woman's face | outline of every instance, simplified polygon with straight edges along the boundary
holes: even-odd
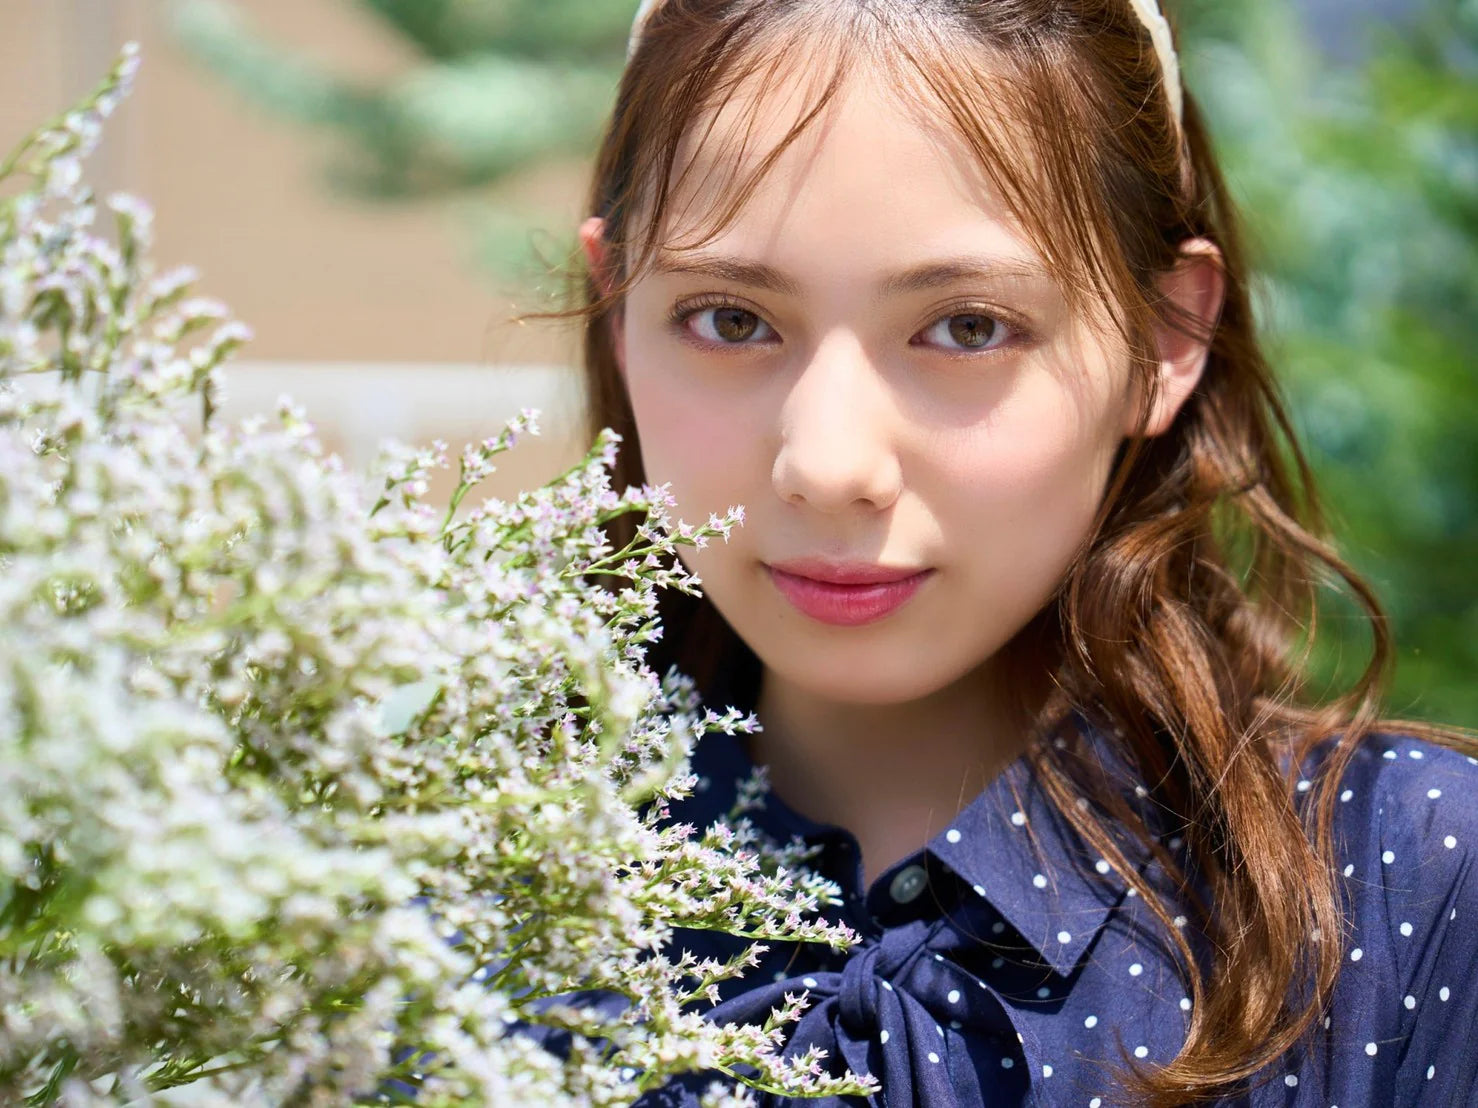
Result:
[[[730,537],[680,554],[716,607],[767,668],[821,697],[860,704],[901,703],[928,695],[980,669],[1050,600],[1096,513],[1118,446],[1138,415],[1126,355],[1068,312],[1065,300],[984,184],[961,141],[921,129],[918,118],[874,80],[853,80],[823,119],[785,152],[729,228],[701,250],[666,256],[632,287],[616,330],[617,351],[635,416],[646,480],[671,485],[679,518],[695,523],[742,503],[747,519]],[[905,605],[872,622],[844,627],[803,613],[777,586],[767,565],[807,557],[933,571]],[[750,167],[788,130],[796,111],[774,101],[742,121],[751,105],[732,99],[721,112],[685,188],[674,197],[665,243],[693,240],[684,212],[705,213],[704,167],[720,156]],[[1169,387],[1150,424],[1166,425],[1193,381]],[[592,263],[601,259],[599,219],[581,229]]]

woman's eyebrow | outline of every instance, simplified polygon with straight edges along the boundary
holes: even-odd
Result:
[[[990,282],[997,281],[1032,281],[1054,284],[1051,275],[1041,263],[1031,259],[1002,256],[990,257],[960,256],[921,264],[894,275],[882,283],[877,294],[879,298],[928,290],[965,281]]]
[[[679,274],[705,276],[791,296],[798,296],[801,290],[799,284],[772,266],[732,256],[709,254],[686,254],[673,256],[665,256],[657,261],[653,268],[656,275]]]
[[[1003,256],[957,256],[923,263],[890,276],[880,284],[875,295],[877,299],[932,289],[964,281],[1036,281],[1052,283],[1052,278],[1044,266],[1036,260]],[[797,281],[770,265],[734,256],[703,253],[662,256],[653,267],[657,275],[680,274],[704,276],[790,296],[800,296],[801,288]]]

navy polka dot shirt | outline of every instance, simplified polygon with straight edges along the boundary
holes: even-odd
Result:
[[[837,954],[824,944],[771,942],[758,967],[718,985],[720,1003],[694,1002],[705,1019],[761,1025],[789,993],[809,992],[811,1002],[781,1051],[788,1058],[822,1046],[830,1073],[873,1074],[881,1089],[870,1098],[785,1098],[759,1092],[758,1104],[866,1108],[986,1108],[1108,1105],[1112,1073],[1125,1064],[1154,1065],[1175,1057],[1194,1012],[1162,925],[1105,860],[1089,849],[1045,795],[1024,755],[1012,763],[929,842],[863,887],[859,844],[846,828],[812,822],[771,792],[745,815],[777,844],[799,838],[819,851],[808,864],[839,885],[845,902],[822,913],[859,931],[862,941]],[[1337,787],[1334,832],[1346,934],[1312,938],[1341,944],[1341,970],[1332,1002],[1305,1042],[1216,1104],[1252,1107],[1478,1106],[1478,1050],[1471,1042],[1478,1011],[1478,851],[1478,760],[1408,735],[1376,734],[1362,744]],[[756,773],[741,736],[710,733],[698,742],[691,761],[698,788],[672,805],[668,820],[703,828],[730,815]],[[1191,868],[1185,845],[1144,786],[1125,770],[1118,741],[1077,718],[1081,739],[1066,756],[1087,756],[1094,773],[1114,782],[1176,862]],[[699,1108],[702,1093],[721,1073],[681,1074],[638,1098],[634,1108]],[[678,929],[665,955],[730,960],[748,942],[719,933]],[[1116,837],[1133,867],[1168,903],[1179,903],[1170,878],[1149,850],[1124,833]],[[1210,944],[1189,910],[1172,917],[1204,971]],[[569,1033],[519,1022],[510,1027],[565,1057]],[[1297,808],[1311,795],[1327,746],[1300,767],[1292,792]],[[621,1011],[629,1002],[620,995],[588,991],[552,998]],[[753,704],[745,689],[731,688],[713,704]],[[397,1096],[414,1100],[414,1089],[391,1081]]]
[[[787,992],[809,991],[812,1001],[782,1051],[788,1057],[820,1044],[834,1072],[872,1073],[881,1083],[871,1108],[952,1108],[956,1106],[1097,1105],[1107,1101],[1108,1074],[1125,1056],[1142,1064],[1170,1060],[1182,1045],[1192,1007],[1159,924],[1103,859],[1084,854],[1084,844],[1043,797],[1024,758],[1012,764],[927,845],[892,866],[864,890],[858,843],[846,829],[813,823],[772,793],[750,818],[779,842],[797,835],[822,849],[810,864],[841,885],[847,904],[823,913],[860,931],[864,940],[840,954],[819,943],[773,943],[758,967],[720,985],[721,1004],[705,1011],[712,1020],[761,1023]],[[1478,1050],[1470,1042],[1478,1007],[1478,879],[1472,861],[1478,838],[1478,761],[1409,736],[1377,735],[1366,741],[1343,778],[1336,811],[1336,841],[1350,929],[1336,994],[1310,1049],[1300,1047],[1221,1104],[1267,1106],[1478,1105]],[[701,739],[692,758],[700,789],[672,809],[672,818],[702,827],[730,812],[739,783],[755,772],[739,737],[713,734]],[[699,1091],[719,1074],[684,1075],[641,1097],[638,1108],[697,1108]],[[728,958],[745,942],[708,932],[678,931],[672,943],[701,957]],[[1138,869],[1156,889],[1172,889],[1158,862],[1140,850]],[[860,1096],[838,1100],[760,1097],[760,1104],[863,1105]],[[1294,795],[1308,794],[1318,764],[1307,764]],[[1173,855],[1184,846],[1177,835],[1161,839]],[[1205,951],[1204,937],[1187,933],[1193,951]]]

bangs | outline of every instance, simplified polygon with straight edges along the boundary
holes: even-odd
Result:
[[[1122,263],[1109,248],[1099,200],[1087,181],[1092,145],[1077,140],[1071,122],[1087,112],[1082,91],[1068,82],[1074,60],[1055,40],[1042,40],[1031,49],[988,40],[961,21],[922,17],[918,9],[878,11],[872,6],[773,2],[746,5],[714,33],[709,49],[672,92],[657,135],[634,119],[626,151],[652,151],[632,158],[622,192],[607,198],[607,239],[619,266],[615,300],[663,258],[703,248],[727,230],[785,152],[811,130],[850,82],[871,77],[892,93],[921,129],[968,151],[981,187],[999,200],[1004,213],[1040,257],[1073,312],[1133,345],[1121,296]],[[754,149],[758,125],[778,118],[795,120],[769,150]],[[661,42],[645,43],[655,54]]]

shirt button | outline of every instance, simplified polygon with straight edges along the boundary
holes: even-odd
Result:
[[[900,904],[906,904],[916,899],[923,891],[927,883],[925,871],[922,866],[916,864],[905,867],[897,873],[890,884],[889,893],[893,900]]]

